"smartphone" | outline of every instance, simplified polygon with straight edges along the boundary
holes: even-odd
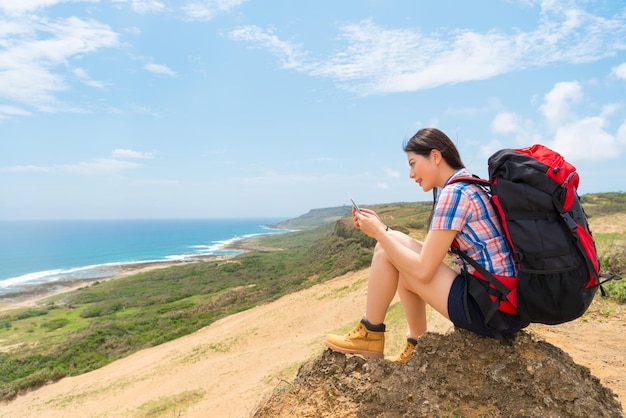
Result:
[[[357,212],[361,213],[360,208],[354,201],[351,197],[350,200],[351,201],[353,206],[357,211]]]

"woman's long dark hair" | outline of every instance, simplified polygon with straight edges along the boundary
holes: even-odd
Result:
[[[435,128],[422,128],[410,139],[404,143],[403,148],[405,152],[412,152],[416,154],[428,157],[433,149],[440,151],[444,160],[451,167],[458,170],[465,167],[461,159],[458,151],[456,147],[447,135],[441,131]],[[438,194],[438,187],[433,187],[433,206],[428,221],[428,229],[430,226]]]
[[[416,154],[428,157],[433,149],[438,149],[441,153],[443,158],[449,166],[457,170],[465,167],[461,159],[456,147],[447,135],[441,131],[435,128],[425,128],[418,131],[411,139],[406,142],[403,146],[405,152],[412,152]]]

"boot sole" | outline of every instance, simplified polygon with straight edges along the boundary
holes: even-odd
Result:
[[[324,341],[324,345],[325,345],[332,350],[345,354],[355,354],[363,356],[364,358],[381,359],[385,356],[382,352],[367,351],[363,350],[349,349],[337,346],[327,341]]]

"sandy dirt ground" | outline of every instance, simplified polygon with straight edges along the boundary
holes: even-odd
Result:
[[[139,352],[88,374],[67,378],[22,395],[8,403],[0,404],[0,418],[48,417],[133,417],[156,416],[197,417],[249,417],[283,379],[289,381],[293,379],[300,364],[324,351],[322,341],[325,334],[355,323],[362,314],[366,291],[367,270],[361,270],[282,298],[277,301],[225,318],[189,336]],[[584,319],[556,327],[532,326],[531,330],[570,354],[574,361],[590,368],[592,373],[617,394],[622,405],[626,405],[626,321],[623,307],[607,306],[601,300]],[[443,333],[450,329],[451,323],[437,314],[432,314],[428,330]],[[168,411],[163,415],[155,415],[154,410],[162,406]],[[173,407],[181,399],[194,399]]]
[[[292,369],[287,379],[292,379],[300,363],[323,351],[322,339],[324,335],[349,321],[356,322],[362,314],[365,297],[365,285],[351,286],[366,277],[368,271],[359,271],[238,314],[227,317],[193,334],[168,343],[139,352],[95,371],[79,376],[67,378],[18,397],[9,403],[0,404],[0,417],[138,417],[156,400],[165,400],[184,393],[204,393],[203,399],[174,416],[197,417],[249,417],[260,402],[277,384],[286,369]],[[441,323],[432,325],[444,332],[451,326],[447,321],[439,316]]]

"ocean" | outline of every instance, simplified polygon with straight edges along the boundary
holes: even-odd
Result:
[[[209,219],[187,220],[88,220],[0,221],[0,295],[22,290],[23,286],[64,280],[104,278],[112,276],[123,265],[161,261],[184,261],[195,256],[212,255],[236,255],[237,251],[228,250],[224,247],[230,242],[263,234],[288,232],[284,230],[270,229],[266,226],[285,220],[265,218],[261,219]]]

